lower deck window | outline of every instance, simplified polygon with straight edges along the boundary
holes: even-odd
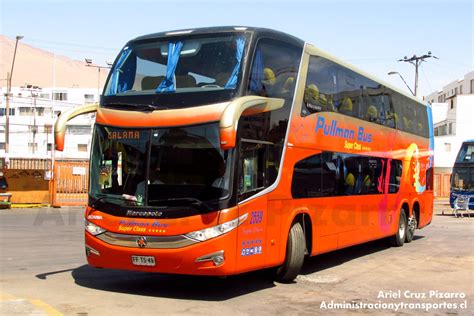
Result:
[[[397,193],[400,185],[401,169],[401,161],[383,158],[330,152],[322,152],[322,153],[310,156],[296,163],[294,168],[292,184],[292,194],[293,198],[304,198],[333,196],[356,195],[379,194],[384,193],[387,179],[386,175],[389,171],[390,176],[388,178],[389,183],[388,188],[389,193]]]

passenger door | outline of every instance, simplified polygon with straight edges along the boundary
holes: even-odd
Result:
[[[239,272],[247,271],[264,266],[266,247],[266,230],[268,214],[267,201],[267,194],[260,194],[268,185],[268,174],[270,170],[268,161],[269,157],[270,146],[264,142],[245,139],[241,141],[239,153],[238,182],[239,216],[248,214],[245,222],[239,226],[238,234],[237,253],[237,265]]]

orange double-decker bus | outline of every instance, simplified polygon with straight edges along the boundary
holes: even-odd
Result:
[[[60,116],[55,126],[56,148],[63,149],[66,121],[78,115],[96,111],[90,162],[89,202],[85,214],[85,246],[88,264],[98,267],[168,273],[223,276],[274,267],[277,281],[292,281],[299,273],[305,256],[311,256],[386,237],[396,246],[412,241],[415,229],[431,223],[433,204],[432,170],[433,166],[433,137],[430,107],[293,36],[268,29],[244,27],[221,27],[184,30],[152,34],[131,40],[120,52],[111,70],[99,104],[80,107]]]

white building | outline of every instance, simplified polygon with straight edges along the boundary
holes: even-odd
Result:
[[[51,150],[54,146],[54,124],[59,113],[85,103],[98,102],[97,89],[73,88],[40,88],[28,85],[24,87],[13,87],[10,100],[9,139],[9,158],[35,158],[50,159],[53,154]],[[88,159],[91,145],[91,138],[92,128],[95,118],[95,114],[88,114],[76,118],[70,121],[67,126],[65,148],[63,152],[56,151],[54,154],[56,158],[75,159]],[[6,95],[6,88],[2,88],[2,97],[0,101],[0,157],[5,157]]]
[[[466,74],[463,79],[456,80],[443,87],[442,90],[432,93],[425,98],[428,102],[432,104],[433,112],[435,143],[435,173],[450,173],[457,154],[463,141],[474,138],[474,71]]]

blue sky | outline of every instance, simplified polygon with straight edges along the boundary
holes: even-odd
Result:
[[[413,89],[414,67],[410,64],[396,61],[405,56],[420,55],[430,51],[441,59],[431,59],[421,66],[419,83],[420,96],[434,91],[474,69],[473,30],[474,9],[472,0],[430,1],[415,0],[327,1],[313,0],[301,1],[281,0],[265,1],[186,1],[182,0],[156,1],[50,1],[0,0],[0,33],[12,38],[19,34],[25,36],[22,42],[79,60],[89,56],[95,63],[105,65],[105,61],[113,61],[118,51],[130,39],[140,35],[162,31],[205,26],[238,25],[269,27],[292,34],[406,91],[408,91],[398,76],[388,76],[387,71],[399,71]]]

